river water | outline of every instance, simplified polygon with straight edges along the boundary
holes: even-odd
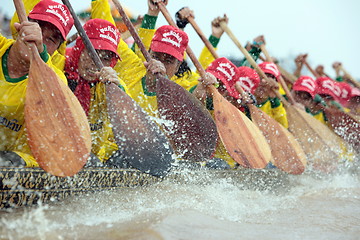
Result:
[[[357,165],[342,166],[340,170],[329,175],[308,171],[299,176],[280,175],[274,178],[280,184],[268,183],[260,173],[256,181],[251,179],[247,183],[234,176],[217,177],[204,172],[205,178],[199,178],[199,172],[181,181],[168,180],[146,187],[94,193],[73,197],[63,201],[35,207],[0,212],[0,240],[7,239],[147,239],[169,239],[173,240],[198,239],[202,240],[217,239],[327,239],[360,239],[360,171]]]

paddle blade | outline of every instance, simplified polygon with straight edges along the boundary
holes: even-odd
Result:
[[[289,124],[289,130],[295,137],[302,147],[308,158],[310,165],[315,169],[325,172],[331,172],[337,168],[337,163],[340,158],[339,153],[340,155],[341,150],[339,147],[339,143],[340,139],[325,125],[313,117],[309,114],[301,110],[291,106],[285,105],[286,110]]]
[[[169,142],[166,137],[155,123],[150,118],[139,105],[117,86],[113,84],[106,84],[107,105],[110,118],[115,139],[122,157],[133,167],[138,169],[143,172],[156,176],[165,176],[169,171],[174,160],[172,157],[172,149]]]
[[[80,104],[69,88],[62,82],[50,67],[43,62],[39,56],[34,56],[31,63],[27,88],[24,114],[29,145],[33,154],[41,168],[50,173],[56,176],[72,176],[78,172],[85,164],[89,156],[91,149],[91,138],[89,125],[85,114]]]
[[[270,147],[273,158],[273,162],[276,167],[288,173],[293,174],[300,174],[304,172],[306,164],[306,157],[304,152],[299,144],[295,139],[293,135],[285,128],[275,120],[265,113],[253,105],[249,105],[252,120],[258,127],[265,137]]]
[[[241,165],[248,168],[264,168],[272,158],[271,151],[269,146],[266,140],[258,128],[239,110],[220,95],[216,89],[212,87],[214,107],[214,111],[217,128],[221,139],[226,149],[232,158]]]
[[[360,124],[358,120],[347,114],[338,110],[332,109],[327,109],[325,110],[328,121],[336,134],[346,141],[346,142],[350,144],[356,152],[360,152]]]
[[[168,136],[178,155],[187,160],[196,161],[202,161],[210,159],[210,158],[215,151],[217,140],[217,131],[215,123],[209,112],[198,99],[179,85],[162,77],[157,79],[157,98],[159,114],[161,118],[171,122],[173,124],[163,124],[163,127],[166,131]]]

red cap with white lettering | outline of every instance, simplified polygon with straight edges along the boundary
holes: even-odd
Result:
[[[108,50],[114,53],[120,58],[117,51],[118,44],[120,40],[120,33],[116,27],[110,22],[106,20],[100,19],[91,19],[85,23],[83,27],[95,49],[102,50]]]
[[[150,48],[152,51],[166,53],[174,57],[180,61],[183,61],[185,51],[188,45],[189,40],[187,34],[183,31],[175,27],[167,25],[164,25],[157,29],[151,43]]]
[[[312,78],[308,76],[302,76],[297,79],[297,81],[293,84],[292,89],[295,91],[303,91],[309,93],[312,97],[313,99],[316,94],[317,89],[317,85],[316,81]]]
[[[244,91],[249,92],[253,94],[259,85],[260,83],[260,78],[256,71],[253,69],[249,67],[243,66],[239,67],[238,66],[238,71],[239,75],[238,82],[239,80],[240,84]]]
[[[338,100],[340,96],[341,92],[340,93],[340,88],[336,83],[335,81],[328,77],[320,77],[316,79],[316,81],[318,86],[317,90],[317,94],[324,95],[328,95],[332,97],[333,97],[334,100]]]
[[[36,20],[45,21],[50,23],[54,25],[60,32],[65,41],[67,35],[71,29],[74,23],[74,21],[66,5],[50,0],[43,0],[36,4],[29,14],[29,18]]]
[[[239,92],[235,89],[235,84],[238,79],[238,72],[237,68],[231,61],[224,57],[215,60],[210,64],[206,70],[206,72],[211,73],[225,85],[227,91],[228,91],[229,95],[237,99],[241,97],[240,96]]]

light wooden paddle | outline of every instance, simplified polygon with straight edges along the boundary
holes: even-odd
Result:
[[[312,160],[312,164],[314,168],[327,172],[331,171],[335,168],[335,164],[339,158],[339,151],[334,152],[333,149],[337,146],[337,142],[333,140],[333,136],[335,136],[327,127],[305,112],[292,106],[276,91],[279,98],[281,98],[286,109],[289,126],[289,130],[300,144],[310,160]],[[257,71],[261,77],[267,79],[266,75],[264,73],[258,66],[248,52],[243,47],[228,27],[226,23],[223,22],[219,24],[225,31],[244,55],[250,63]]]
[[[328,122],[331,126],[335,133],[347,142],[356,152],[360,152],[360,124],[358,120],[352,116],[335,108],[330,108],[325,108],[325,112]],[[313,70],[313,69],[306,60],[304,62],[307,68],[312,72],[315,77],[319,77],[319,74]]]
[[[161,177],[167,175],[174,160],[172,157],[172,149],[169,142],[166,137],[155,123],[150,118],[139,105],[117,86],[111,83],[106,85],[106,93],[107,105],[113,132],[121,155],[131,166],[141,171],[152,175]],[[68,7],[74,19],[75,25],[91,57],[100,70],[103,66],[102,62],[85,32],[74,11],[68,0],[62,0],[64,4]]]
[[[218,138],[215,124],[210,114],[205,108],[200,101],[182,87],[158,74],[157,77],[157,100],[159,113],[161,117],[171,121],[175,124],[172,126],[163,125],[171,141],[177,152],[183,159],[195,161],[203,161],[209,159],[215,151],[217,139]],[[133,25],[120,4],[117,0],[113,0],[113,1],[123,20],[139,48],[147,61],[151,61],[151,58],[135,29]]]
[[[37,49],[34,43],[29,44],[31,59],[27,87],[24,112],[25,116],[26,131],[28,136],[28,142],[32,152],[40,167],[46,171],[56,176],[72,176],[82,169],[86,162],[89,156],[91,148],[91,142],[90,129],[87,123],[86,116],[78,101],[67,86],[59,78],[56,74],[40,57]],[[27,21],[25,9],[22,0],[14,0],[15,7],[18,15],[21,22]]]
[[[218,131],[221,139],[229,155],[237,162],[244,167],[251,168],[264,168],[272,158],[270,148],[260,131],[246,116],[220,94],[215,87],[211,85],[208,89],[213,98],[215,119]],[[197,59],[189,46],[187,48],[187,54],[191,59],[201,76],[204,77],[206,73]],[[164,4],[159,3],[158,6],[169,24],[176,27],[176,25],[169,14]]]
[[[355,80],[355,78],[354,78],[345,70],[343,66],[340,66],[340,70],[342,70],[344,74],[348,76],[350,81],[355,87],[360,88],[360,84],[359,81]]]
[[[273,155],[272,161],[275,166],[284,171],[291,174],[300,174],[304,172],[306,164],[306,158],[305,154],[299,144],[291,133],[281,125],[268,115],[258,108],[251,104],[247,104],[250,111],[252,120],[257,126],[265,137],[271,149],[272,157]],[[202,40],[211,53],[215,59],[219,58],[219,57],[216,51],[209,41],[205,36],[196,22],[193,17],[189,17],[188,20]],[[239,90],[242,94],[243,91],[240,86]]]

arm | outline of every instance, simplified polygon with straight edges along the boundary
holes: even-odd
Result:
[[[299,78],[301,74],[301,70],[303,66],[305,58],[307,57],[307,54],[300,54],[300,55],[296,57],[295,62],[296,66],[296,70],[294,71],[294,75]]]
[[[265,40],[263,35],[257,36],[254,40],[253,44],[251,46],[251,51],[250,49],[249,53],[255,61],[256,62],[260,55],[261,51],[260,46],[261,44],[265,44]],[[240,66],[247,66],[252,68],[251,64],[245,58],[241,61]]]
[[[213,47],[216,49],[220,40],[220,39],[224,32],[224,30],[220,27],[219,22],[223,21],[227,23],[228,23],[229,20],[226,14],[222,17],[218,17],[213,20],[211,24],[212,28],[212,33],[210,37],[209,36],[209,40]],[[199,61],[203,68],[207,68],[210,64],[211,62],[215,60],[215,59],[210,52],[207,47],[204,47],[200,55],[199,60]]]
[[[156,30],[155,29],[157,19],[160,11],[156,4],[153,4],[161,1],[163,0],[148,0],[148,11],[145,15],[142,22],[141,26],[138,32],[141,39],[146,49],[149,50],[153,36],[154,35]],[[135,43],[132,48],[136,54],[138,56],[144,61],[146,60],[145,59],[142,54],[141,51]],[[164,0],[165,5],[169,4],[168,3],[168,0]]]
[[[271,98],[273,99],[270,99],[272,111],[272,115],[274,119],[286,128],[288,128],[288,123],[287,114],[285,109],[283,105],[280,100],[281,99],[275,98]]]
[[[336,75],[336,81],[338,82],[342,82],[344,81],[342,76],[340,75],[340,71],[341,63],[339,62],[334,62],[332,66],[335,71]]]

